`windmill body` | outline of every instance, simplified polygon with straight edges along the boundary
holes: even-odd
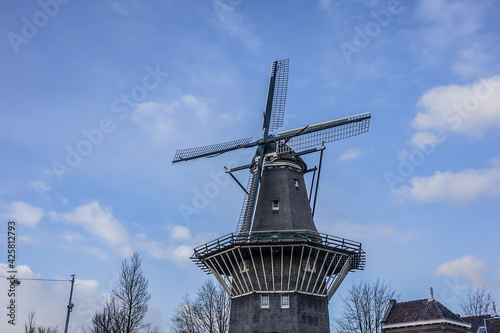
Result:
[[[202,157],[212,156],[242,148],[257,147],[255,155],[249,165],[250,175],[243,206],[236,232],[219,238],[196,248],[192,258],[200,268],[215,277],[231,298],[229,332],[329,332],[328,302],[338,288],[349,271],[364,268],[365,256],[360,243],[320,233],[316,228],[304,178],[304,174],[310,171],[300,155],[324,149],[323,143],[338,140],[366,132],[368,129],[370,114],[363,114],[272,135],[268,132],[282,126],[288,76],[288,60],[273,62],[263,122],[263,138],[254,142],[250,138],[197,148],[177,151],[174,163]],[[227,171],[231,173],[240,168]]]

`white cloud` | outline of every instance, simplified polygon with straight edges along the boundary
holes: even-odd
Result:
[[[194,112],[195,116],[200,119],[205,121],[207,120],[210,113],[210,108],[203,102],[198,97],[191,95],[186,95],[181,98],[182,105],[187,108]]]
[[[475,42],[458,52],[459,57],[453,65],[452,68],[456,73],[465,78],[475,78],[479,75],[483,75],[487,73],[489,69],[485,68],[485,64],[488,64],[492,62],[491,56],[495,52],[487,52],[488,47],[484,47],[483,43]]]
[[[88,247],[84,247],[83,250],[92,255],[96,257],[101,260],[107,260],[109,257],[109,255],[107,251],[100,248]]]
[[[413,121],[413,126],[419,131],[411,141],[418,141],[417,136],[426,131],[433,129],[439,128],[473,137],[481,137],[488,129],[495,128],[500,128],[500,89],[500,76],[494,76],[489,78],[480,80],[468,85],[457,85],[441,86],[430,90],[420,97],[417,106],[420,110]]]
[[[32,188],[38,192],[42,193],[47,192],[51,190],[51,187],[47,185],[44,181],[33,181],[35,182],[31,182],[30,185]]]
[[[484,25],[484,17],[491,7],[491,3],[483,2],[480,6],[471,1],[437,0],[423,0],[415,3],[415,19],[423,26],[417,31],[418,35],[412,39],[414,44],[413,49],[425,57],[420,63],[430,63],[434,66],[450,66],[453,71],[464,78],[475,78],[486,73],[490,70],[490,64],[496,60],[492,56],[490,37],[481,31]]]
[[[111,11],[123,16],[128,17],[128,11],[121,5],[117,2],[107,0],[109,1],[106,1]]]
[[[500,167],[500,156],[498,157],[493,158],[486,162],[487,165],[490,165],[496,167]]]
[[[404,186],[392,192],[397,198],[402,199],[410,198],[419,202],[440,202],[461,203],[474,200],[480,196],[496,196],[500,195],[500,168],[489,168],[480,170],[468,169],[456,173],[450,172],[437,172],[433,175],[428,177],[415,177],[410,180],[410,186]]]
[[[260,39],[254,35],[252,26],[247,21],[246,17],[238,12],[236,9],[237,2],[232,2],[236,5],[220,0],[216,0],[213,2],[214,6],[215,19],[212,21],[230,36],[236,39],[241,40],[247,49],[258,54],[261,51],[262,43]]]
[[[163,243],[152,240],[149,240],[147,236],[143,234],[139,234],[134,237],[135,244],[139,249],[147,251],[153,258],[158,259],[167,259],[171,260],[175,264],[180,267],[190,267],[192,263],[190,257],[193,253],[193,247],[185,244],[177,246],[171,245],[166,246]]]
[[[153,258],[158,259],[166,259],[169,255],[167,247],[163,243],[148,239],[148,237],[144,234],[138,234],[134,236],[134,243],[139,249],[147,251]]]
[[[75,241],[79,241],[83,239],[82,235],[80,233],[76,232],[65,231],[63,234],[63,238],[64,238],[69,241],[73,242]]]
[[[361,153],[361,150],[356,148],[352,148],[343,153],[339,158],[340,161],[348,161],[353,160],[359,157]]]
[[[22,280],[16,296],[16,324],[21,327],[27,318],[27,314],[31,311],[35,311],[37,324],[43,326],[54,326],[58,323],[65,323],[66,309],[71,285],[70,280],[70,276],[59,277],[55,276],[45,277],[33,272],[28,265],[20,265],[15,268],[17,268],[17,276]],[[80,331],[82,326],[87,328],[95,311],[103,305],[103,297],[99,288],[99,283],[95,280],[83,280],[76,278],[74,289],[73,298],[72,302],[77,305],[73,310],[70,321],[69,332],[75,332]],[[0,332],[17,332],[21,330],[13,330],[6,320],[0,320]],[[8,268],[7,264],[0,263],[0,275],[5,276],[7,275]],[[0,288],[3,290],[8,290],[8,280],[4,278],[0,280]],[[67,281],[50,282],[26,279],[40,279],[42,278],[58,279]],[[59,326],[59,331],[64,330],[64,326]],[[54,311],[54,309],[63,309],[60,311]]]
[[[193,265],[190,259],[190,258],[193,253],[193,247],[186,245],[181,245],[171,248],[170,251],[169,257],[176,265],[181,266]]]
[[[237,110],[232,110],[231,112],[221,113],[216,116],[217,118],[217,123],[222,126],[224,127],[228,127],[242,120],[243,113]]]
[[[426,131],[421,131],[414,134],[408,143],[415,147],[419,147],[434,146],[438,143],[437,142],[435,135],[429,131],[425,130]],[[406,151],[402,151],[403,154],[400,154],[400,157],[404,159],[408,158],[410,152]]]
[[[99,203],[95,201],[88,204],[83,205],[76,208],[72,211],[68,213],[59,213],[51,212],[50,215],[52,220],[65,222],[80,225],[91,234],[104,240],[108,246],[118,251],[123,256],[130,256],[133,251],[130,245],[130,236],[118,220],[113,216],[111,207],[101,207]]]
[[[457,277],[462,275],[468,279],[472,283],[476,285],[481,285],[485,282],[482,277],[483,272],[487,271],[489,269],[488,265],[472,255],[468,255],[461,258],[446,262],[442,264],[435,270],[434,274],[442,276],[453,277]]]
[[[466,1],[432,0],[423,0],[416,3],[417,7],[415,11],[420,17],[429,21],[425,25],[425,33],[426,41],[431,43],[439,47],[446,43],[468,36],[478,31],[481,27],[481,6],[477,6],[474,2]]]
[[[181,114],[186,115],[191,119],[195,118],[196,121],[206,122],[209,118],[210,112],[209,106],[200,98],[196,96],[188,94],[168,102],[146,102],[138,104],[136,109],[131,113],[131,118],[134,122],[142,127],[151,135],[157,139],[164,139],[176,135],[177,127],[176,120]]]
[[[189,228],[188,228],[184,226],[175,225],[172,229],[171,234],[171,238],[177,240],[187,240],[191,239],[191,234]]]
[[[180,105],[179,101],[174,100],[169,103],[147,102],[138,104],[136,109],[132,112],[131,119],[136,123],[141,126],[154,135],[162,135],[169,134],[175,129],[173,116]]]
[[[43,209],[38,207],[32,206],[24,202],[13,202],[7,209],[8,218],[14,220],[18,223],[26,225],[31,227],[35,227],[40,221],[44,214]]]

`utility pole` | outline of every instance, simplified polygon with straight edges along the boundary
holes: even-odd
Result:
[[[68,331],[69,319],[71,311],[72,313],[72,309],[74,306],[73,302],[72,304],[72,300],[73,288],[75,279],[75,275],[73,273],[71,283],[71,288],[69,300],[69,303],[67,307],[67,315],[66,320],[65,329],[64,333],[67,333]]]

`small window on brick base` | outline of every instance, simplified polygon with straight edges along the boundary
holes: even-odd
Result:
[[[273,200],[272,203],[272,208],[273,212],[275,212],[279,211],[279,200]]]
[[[289,308],[289,295],[281,295],[281,308]]]
[[[261,295],[261,308],[269,308],[269,295]]]

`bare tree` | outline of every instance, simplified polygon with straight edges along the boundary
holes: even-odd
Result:
[[[189,295],[185,295],[175,314],[171,319],[173,332],[178,333],[197,333],[202,332],[199,321],[196,317],[194,305]]]
[[[468,316],[474,316],[490,314],[490,309],[493,299],[490,291],[483,285],[477,286],[475,290],[469,289],[465,297],[461,297],[461,299],[459,303],[459,307],[463,315]]]
[[[148,281],[144,276],[141,267],[141,262],[138,253],[134,253],[129,260],[125,259],[122,263],[121,272],[117,287],[117,289],[113,289],[110,298],[106,303],[102,311],[96,313],[92,319],[92,324],[89,333],[135,333],[144,332],[149,333],[153,332],[158,333],[159,329],[155,327],[151,329],[151,324],[143,322],[148,309],[147,303],[151,296],[148,292]]]
[[[26,323],[25,321],[25,326],[24,333],[58,333],[58,329],[56,325],[56,327],[49,327],[37,326],[36,324],[35,313],[36,312],[32,311],[28,314],[28,319]]]
[[[197,293],[197,297],[194,301],[190,299],[189,295],[185,296],[176,313],[172,319],[172,328],[175,333],[224,333],[228,332],[229,324],[229,319],[230,301],[228,296],[222,287],[218,286],[211,280],[207,280],[200,288]]]
[[[125,325],[123,333],[129,333],[136,332],[149,327],[149,324],[144,324],[143,321],[144,317],[148,310],[147,303],[151,297],[148,293],[148,280],[143,276],[141,266],[141,261],[137,252],[132,255],[130,261],[124,260],[122,264],[121,272],[119,281],[118,290],[112,290],[113,295],[121,305],[122,311],[125,311]]]
[[[381,332],[381,323],[390,303],[390,300],[396,297],[395,291],[387,284],[378,280],[373,283],[366,281],[362,281],[357,284],[353,284],[342,298],[344,304],[344,308],[340,318],[334,319],[333,326],[336,332],[341,333],[353,332],[360,333],[377,333]]]

